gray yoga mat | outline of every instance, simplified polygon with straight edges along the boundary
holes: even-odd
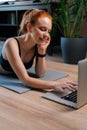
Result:
[[[0,75],[0,86],[8,89],[18,93],[23,93],[28,91],[32,89],[31,88],[24,85],[16,76],[10,75]]]
[[[15,75],[1,75],[0,73],[0,86],[8,89],[14,91],[18,93],[23,93],[28,91],[31,90],[31,87],[28,87],[23,84]],[[46,72],[44,77],[39,79],[46,80],[50,80],[48,81],[52,80],[56,80],[62,78],[66,76],[68,76],[68,74],[63,72],[52,70],[47,70],[47,72]],[[40,78],[35,74],[34,67],[32,67],[32,68],[28,70],[30,76],[36,78]],[[0,45],[0,54],[1,52],[2,47]]]
[[[54,70],[47,70],[44,77],[43,77],[39,79],[46,80],[56,80],[62,78],[66,76],[68,76],[68,74],[67,73]],[[31,69],[29,69],[29,72],[33,73],[34,74],[35,74],[34,67],[31,67]]]
[[[28,87],[23,84],[16,76],[12,75],[0,75],[0,86],[8,89],[14,91],[18,93],[23,93],[28,91],[31,90],[31,87]],[[50,80],[48,81],[52,80],[56,80],[62,78],[66,76],[68,76],[68,74],[63,72],[56,71],[52,70],[48,70],[43,78],[39,78],[40,79],[45,80]],[[34,68],[30,69],[30,76],[36,78],[38,78],[37,76],[37,75],[34,74],[34,69],[32,69]]]

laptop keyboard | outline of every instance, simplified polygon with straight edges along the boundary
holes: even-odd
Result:
[[[78,90],[74,91],[71,93],[62,97],[63,99],[71,101],[76,103],[77,101],[77,91]]]

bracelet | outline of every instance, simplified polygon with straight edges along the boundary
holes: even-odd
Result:
[[[37,53],[37,56],[42,58],[46,56],[46,52],[45,54],[41,54]]]

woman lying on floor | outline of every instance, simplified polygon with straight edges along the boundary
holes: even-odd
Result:
[[[76,89],[77,84],[70,82],[65,83],[61,83],[61,84],[55,81],[45,81],[31,77],[28,75],[27,70],[28,69],[32,66],[34,59],[35,61],[35,70],[36,74],[40,77],[44,76],[45,73],[47,69],[46,64],[46,52],[47,48],[50,43],[50,32],[52,28],[52,19],[51,15],[47,12],[43,10],[34,9],[30,9],[24,13],[22,21],[21,21],[19,33],[20,35],[16,37],[10,38],[7,39],[3,47],[2,52],[0,58],[0,73],[8,74],[11,73],[15,73],[20,80],[25,84],[28,86],[31,86],[32,88],[43,89],[53,89],[57,91],[61,91],[63,92],[65,88],[67,88],[73,91],[74,90]]]

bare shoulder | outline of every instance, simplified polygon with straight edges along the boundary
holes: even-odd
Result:
[[[8,38],[5,42],[2,49],[2,53],[4,57],[6,57],[6,53],[10,48],[12,50],[17,49],[17,44],[15,39],[13,38]]]
[[[15,39],[13,38],[8,38],[5,42],[5,44],[6,46],[13,45],[13,43],[17,43]]]
[[[6,50],[10,49],[15,50],[13,49],[17,49],[18,45],[17,47],[17,41],[13,38],[8,38],[5,42],[4,46]]]
[[[5,43],[3,48],[3,52],[6,58],[8,54],[11,55],[13,54],[14,56],[14,54],[17,55],[19,53],[17,41],[13,38],[8,38]],[[17,53],[15,53],[15,52],[16,52]]]

